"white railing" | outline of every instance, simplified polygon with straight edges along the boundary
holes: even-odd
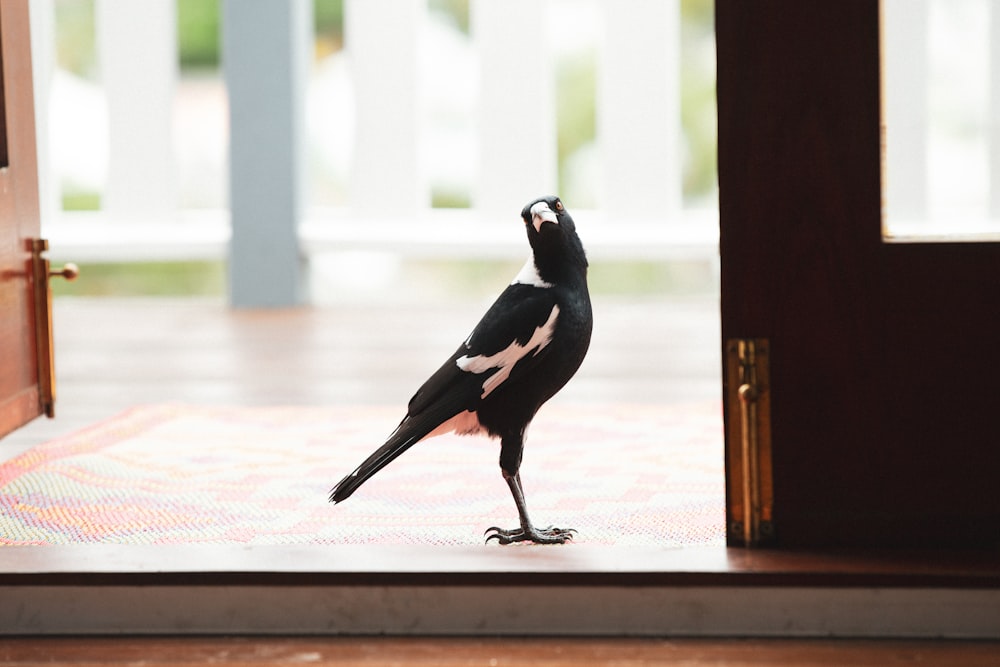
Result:
[[[350,136],[347,196],[338,206],[318,206],[305,199],[296,230],[305,256],[355,249],[442,256],[518,256],[524,254],[523,239],[507,231],[525,200],[557,189],[554,50],[567,39],[566,17],[581,18],[579,39],[592,39],[597,49],[597,173],[587,187],[593,206],[571,208],[579,220],[586,220],[588,248],[594,257],[712,257],[717,253],[718,227],[714,208],[692,211],[681,205],[683,147],[680,120],[680,0],[596,0],[568,3],[557,0],[471,0],[471,34],[467,58],[447,69],[463,75],[442,81],[441,63],[430,62],[428,8],[423,0],[344,0],[346,55],[350,86],[338,92],[307,145],[323,143],[323,132]],[[185,207],[180,198],[176,145],[190,139],[191,128],[178,135],[175,7],[173,0],[95,0],[96,33],[107,122],[106,167],[100,154],[94,155],[94,171],[107,170],[101,212],[61,213],[50,147],[54,139],[49,123],[55,47],[52,0],[31,0],[37,90],[44,233],[50,237],[55,258],[114,261],[223,257],[229,252],[230,220],[225,202],[197,210]],[[443,155],[453,156],[471,194],[472,208],[448,210],[429,207],[435,161]],[[458,132],[442,144],[428,128],[435,90],[459,87]],[[314,72],[307,95],[310,111],[299,119],[303,124],[331,94]],[[202,142],[225,142],[224,106],[213,110],[205,123],[217,131]],[[301,44],[304,62],[311,62],[311,44]],[[225,163],[218,164],[220,189],[228,171]],[[346,112],[339,98],[350,94],[354,102]]]

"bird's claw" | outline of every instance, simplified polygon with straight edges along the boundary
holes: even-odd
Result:
[[[543,529],[537,529],[530,525],[526,528],[521,527],[514,529],[504,529],[494,526],[489,528],[485,531],[486,543],[494,539],[501,545],[511,544],[517,542],[531,542],[537,544],[563,544],[572,540],[577,531],[573,529],[566,529],[550,526]]]

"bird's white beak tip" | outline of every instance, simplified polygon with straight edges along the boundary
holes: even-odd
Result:
[[[550,222],[558,224],[558,220],[556,215],[549,207],[547,203],[543,202],[539,202],[532,206],[530,211],[532,215],[532,223],[536,231],[540,231],[541,225],[545,222]]]

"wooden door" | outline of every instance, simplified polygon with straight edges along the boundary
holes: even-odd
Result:
[[[717,0],[719,143],[723,339],[766,339],[769,359],[770,447],[774,542],[786,547],[1000,547],[1000,245],[993,243],[886,243],[881,232],[879,1],[871,0],[808,1],[794,0]],[[727,389],[727,418],[732,421],[733,396]],[[727,438],[730,458],[740,444]],[[741,542],[731,530],[730,543]]]
[[[39,210],[28,12],[27,0],[4,0],[0,5],[0,56],[2,60],[0,88],[0,196],[0,437],[44,412],[37,343],[37,316],[34,305],[33,244],[39,237]]]

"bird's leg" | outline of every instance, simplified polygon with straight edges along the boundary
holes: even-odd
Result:
[[[528,541],[538,544],[561,544],[571,540],[576,531],[572,529],[563,529],[550,526],[544,529],[535,528],[528,517],[523,490],[518,472],[511,475],[507,470],[502,470],[503,476],[511,491],[519,514],[520,528],[507,530],[496,527],[489,528],[486,532],[487,536],[486,542],[495,539],[501,544],[508,544],[516,542]]]

